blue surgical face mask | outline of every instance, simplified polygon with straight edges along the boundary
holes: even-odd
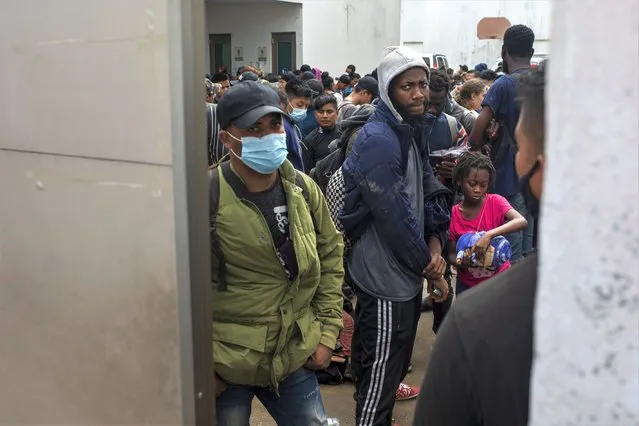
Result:
[[[353,89],[351,86],[349,86],[345,88],[343,92],[344,96],[348,96],[352,93]]]
[[[307,110],[303,108],[296,108],[291,105],[289,104],[293,110],[290,114],[289,114],[293,121],[297,123],[302,121],[306,118],[307,112]]]
[[[229,133],[231,137],[242,143],[242,153],[241,157],[231,150],[231,152],[247,166],[253,170],[261,174],[270,174],[276,171],[280,167],[287,157],[288,153],[286,142],[286,133],[275,133],[269,134],[260,138],[256,137],[243,137],[239,139]]]

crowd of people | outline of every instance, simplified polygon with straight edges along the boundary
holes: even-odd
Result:
[[[279,425],[327,425],[319,383],[353,381],[357,425],[392,425],[395,401],[417,398],[421,390],[402,383],[411,365],[418,322],[423,310],[433,310],[433,331],[438,334],[415,414],[415,425],[525,425],[528,417],[528,388],[532,351],[532,312],[536,279],[535,230],[543,169],[544,67],[531,71],[534,35],[529,28],[517,24],[506,31],[502,51],[502,73],[495,73],[484,64],[452,70],[430,69],[420,56],[402,47],[388,47],[376,69],[362,77],[351,64],[338,79],[309,65],[277,75],[242,66],[232,79],[224,68],[206,78],[207,143],[209,156],[212,274],[214,283],[213,332],[217,421],[220,426],[249,424],[251,401],[257,396]]]

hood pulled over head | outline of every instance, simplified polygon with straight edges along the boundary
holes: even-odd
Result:
[[[405,47],[387,47],[383,53],[381,61],[377,69],[378,73],[379,89],[379,93],[380,97],[389,108],[400,123],[404,120],[401,115],[395,108],[390,98],[390,87],[393,79],[407,70],[412,68],[419,67],[426,70],[427,77],[430,81],[430,71],[423,58],[417,53]]]

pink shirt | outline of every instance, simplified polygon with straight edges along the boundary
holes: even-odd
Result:
[[[496,228],[502,225],[506,222],[505,215],[512,208],[508,201],[502,196],[495,194],[486,194],[483,206],[476,218],[469,220],[464,218],[460,210],[460,204],[454,206],[452,212],[449,230],[449,237],[450,243],[455,243],[464,234],[482,231],[488,231]],[[507,262],[496,270],[491,268],[478,268],[458,269],[458,279],[467,286],[474,286],[509,268],[511,263]]]

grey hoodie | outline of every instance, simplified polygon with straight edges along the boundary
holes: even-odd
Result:
[[[413,51],[403,47],[387,47],[382,54],[382,59],[378,67],[379,89],[380,96],[382,100],[391,110],[399,123],[403,122],[401,115],[395,109],[389,95],[390,85],[393,79],[408,69],[416,67],[420,67],[426,70],[428,79],[430,79],[430,71],[423,58]]]
[[[383,153],[385,144],[399,144],[388,149],[404,152],[408,156],[402,175],[397,176],[395,182],[384,182],[385,191],[395,191],[400,190],[405,193],[410,203],[411,216],[415,218],[416,228],[423,234],[417,238],[422,241],[421,245],[426,249],[423,237],[424,221],[423,171],[420,153],[414,141],[409,139],[410,132],[407,125],[402,124],[403,119],[390,100],[389,91],[392,80],[408,69],[416,67],[424,68],[429,75],[428,68],[420,56],[404,48],[391,47],[386,49],[378,70],[380,89],[380,96],[383,103],[380,108],[389,110],[397,122],[393,123],[393,118],[387,113],[373,115],[358,137],[354,150],[367,150],[370,156],[373,149]],[[393,227],[392,223],[378,223],[374,221],[366,229],[354,246],[348,260],[349,274],[358,288],[376,298],[400,302],[409,301],[421,293],[423,280],[421,270],[411,270],[398,260],[390,246],[388,239],[380,231],[379,226],[386,228]],[[381,167],[393,168],[397,165],[390,163]],[[360,157],[358,152],[350,160]],[[390,209],[397,206],[385,206]]]

